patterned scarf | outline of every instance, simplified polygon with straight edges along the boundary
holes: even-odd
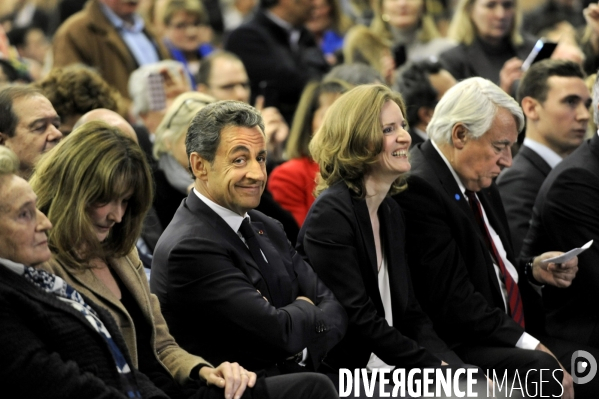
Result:
[[[121,381],[124,391],[129,398],[141,398],[141,394],[133,377],[133,373],[124,356],[114,341],[109,332],[94,310],[86,303],[81,295],[61,278],[42,270],[36,269],[2,259],[1,263],[17,274],[21,275],[26,279],[42,290],[55,296],[80,312],[93,328],[103,337],[111,352],[121,379]]]

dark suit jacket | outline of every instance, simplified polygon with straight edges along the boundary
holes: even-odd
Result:
[[[339,182],[323,192],[316,200],[309,212],[300,233],[297,249],[304,255],[321,278],[333,291],[348,313],[349,324],[346,336],[330,353],[326,361],[332,368],[365,368],[372,351],[386,363],[404,368],[440,366],[441,360],[426,349],[434,350],[438,353],[448,351],[447,347],[437,336],[428,317],[424,314],[415,298],[404,253],[405,234],[404,223],[399,207],[390,197],[381,204],[378,214],[381,225],[381,237],[388,268],[393,314],[393,328],[387,323],[379,289],[375,246],[371,223],[365,200],[353,199],[350,191],[344,182]]]
[[[519,254],[525,237],[528,230],[534,204],[538,192],[545,179],[551,170],[551,167],[544,161],[542,157],[529,147],[523,146],[514,158],[512,166],[504,170],[498,177],[496,181],[505,210],[509,225],[515,254]]]
[[[329,66],[310,32],[302,27],[297,52],[292,51],[289,41],[289,32],[272,22],[261,9],[252,20],[231,32],[225,44],[225,48],[239,56],[243,62],[248,74],[251,83],[252,103],[257,95],[263,94],[265,98],[265,106],[277,106],[290,125],[294,112],[305,84],[310,80],[318,80],[329,70]]]
[[[424,142],[425,140],[415,131],[413,127],[410,127],[408,131],[412,139],[410,147],[411,148],[415,146],[420,143]]]
[[[126,398],[112,354],[106,342],[79,311],[52,295],[44,292],[4,266],[0,265],[0,360],[0,378],[5,392],[10,392],[24,398],[62,398],[66,399],[85,398]],[[133,365],[122,337],[114,321],[106,311],[86,298],[85,302],[95,310],[132,368]],[[132,370],[143,398],[168,398],[157,388],[142,373]]]
[[[534,206],[531,225],[522,250],[523,255],[543,252],[549,250],[567,251],[575,247],[579,247],[591,239],[595,240],[591,248],[579,255],[577,276],[570,287],[566,289],[559,289],[547,286],[543,290],[543,301],[547,311],[546,329],[549,334],[563,339],[599,347],[599,314],[588,307],[599,302],[599,167],[599,137],[595,134],[591,140],[585,142],[551,171],[542,186]]]
[[[411,161],[412,167],[407,190],[395,196],[405,213],[407,230],[406,250],[416,293],[423,308],[433,321],[435,329],[450,347],[465,344],[514,347],[524,330],[507,315],[491,257],[471,210],[451,172],[429,140],[411,150]],[[492,186],[479,192],[478,196],[491,224],[501,239],[506,250],[508,259],[517,267],[513,254],[506,217],[496,186]],[[519,286],[526,306],[526,294],[534,295],[525,278],[521,275]],[[527,327],[529,322],[529,314],[525,305]]]
[[[525,35],[523,44],[517,47],[514,47],[506,43],[504,48],[500,50],[491,49],[477,37],[470,45],[461,44],[440,54],[439,59],[443,66],[448,71],[459,81],[471,77],[478,76],[488,79],[499,85],[499,72],[506,61],[513,57],[517,57],[522,60],[526,58],[534,46],[535,40]]]
[[[288,242],[280,223],[256,211],[249,213],[263,252],[270,263],[278,267],[281,284],[288,284],[290,295],[283,307],[275,308],[267,285],[249,250],[226,222],[205,204],[192,192],[183,202],[159,241],[155,251],[152,268],[151,289],[159,298],[162,310],[173,335],[181,347],[194,354],[198,354],[214,364],[224,361],[236,361],[248,369],[257,370],[270,368],[308,347],[312,369],[317,367],[331,348],[341,339],[346,329],[347,317],[342,307],[331,292]],[[301,295],[310,298],[316,306],[302,300],[294,300]]]

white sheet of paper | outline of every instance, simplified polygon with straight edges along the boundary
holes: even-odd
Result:
[[[593,239],[579,248],[575,248],[559,256],[547,259],[541,261],[542,264],[555,263],[563,263],[569,260],[583,252],[589,248],[590,248],[593,243]]]

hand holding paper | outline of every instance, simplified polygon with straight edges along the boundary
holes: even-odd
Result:
[[[575,248],[561,255],[547,259],[545,259],[541,262],[544,264],[553,263],[562,263],[566,262],[571,259],[583,252],[587,249],[590,248],[593,243],[593,239],[579,248]]]
[[[566,253],[554,251],[545,253],[534,258],[532,268],[533,278],[541,284],[547,284],[562,288],[569,287],[575,277],[578,270],[578,260],[577,255],[581,253],[592,245],[592,240],[581,248],[577,248]]]

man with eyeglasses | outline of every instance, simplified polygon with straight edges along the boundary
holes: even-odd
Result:
[[[526,259],[517,259],[514,254],[505,213],[494,178],[512,162],[511,148],[524,124],[523,112],[516,101],[490,81],[477,77],[464,80],[448,90],[437,105],[426,131],[431,139],[411,149],[411,169],[407,190],[396,197],[406,216],[407,242],[406,249],[416,294],[421,305],[431,318],[438,334],[465,362],[489,371],[489,378],[506,375],[511,389],[516,375],[523,379],[514,386],[523,386],[530,395],[541,387],[544,395],[572,398],[574,393],[572,377],[568,374],[571,356],[578,348],[570,343],[544,337],[542,323],[543,311],[537,291],[544,285],[568,287],[576,275],[578,258],[574,258],[561,264],[541,262],[562,252],[548,252]],[[596,396],[597,388],[586,385],[576,385],[576,398]]]
[[[84,9],[72,16],[63,23],[56,33],[53,40],[53,51],[54,67],[60,67],[77,63],[85,64],[96,68],[107,82],[118,90],[125,98],[129,99],[128,85],[129,75],[140,66],[155,63],[161,60],[170,58],[169,52],[150,30],[146,27],[143,19],[137,12],[140,0],[91,0],[86,5]]]

